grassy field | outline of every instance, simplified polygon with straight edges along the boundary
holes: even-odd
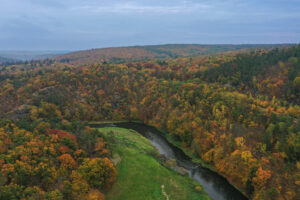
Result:
[[[122,200],[164,200],[168,198],[171,200],[182,200],[186,199],[190,200],[209,199],[205,192],[200,192],[195,189],[199,184],[191,179],[187,176],[182,176],[177,173],[162,166],[155,157],[157,157],[158,153],[157,151],[148,140],[134,131],[121,128],[110,127],[108,128],[103,128],[99,129],[102,133],[110,147],[114,160],[120,160],[116,166],[118,173],[117,181],[106,195],[107,199]]]

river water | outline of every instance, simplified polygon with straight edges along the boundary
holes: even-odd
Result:
[[[95,128],[108,127],[118,127],[135,130],[136,131],[148,139],[158,150],[158,151],[168,159],[176,159],[178,166],[183,167],[186,169],[190,177],[195,180],[201,184],[208,195],[214,200],[247,200],[247,198],[239,191],[228,182],[225,178],[218,174],[193,162],[192,162],[191,158],[184,154],[184,152],[169,142],[161,132],[155,128],[150,126],[138,123],[130,122],[121,122],[119,123],[95,124],[90,124],[90,126]]]

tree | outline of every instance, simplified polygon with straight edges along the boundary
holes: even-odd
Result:
[[[63,200],[63,195],[57,188],[56,190],[49,192],[46,194],[46,200]]]
[[[72,169],[76,168],[77,164],[77,163],[70,154],[64,154],[59,157],[58,158],[58,159],[61,163],[61,167],[68,169]]]
[[[111,162],[108,158],[95,158],[93,159],[85,159],[83,163],[78,169],[80,174],[84,177],[85,177],[89,184],[94,187],[101,189],[104,188],[108,188],[112,185],[116,178],[116,174],[117,174],[116,170]]]
[[[47,122],[42,121],[36,126],[35,130],[39,133],[46,133],[48,129],[49,131],[50,128],[50,124]]]
[[[254,186],[256,190],[259,190],[265,188],[267,182],[271,177],[271,171],[269,170],[263,170],[262,167],[259,167],[257,171],[256,170],[256,175],[257,176],[253,177],[252,181]]]
[[[299,90],[300,92],[300,77],[296,77],[294,80],[294,86],[298,92]]]
[[[105,195],[99,191],[97,190],[91,190],[88,194],[86,198],[88,200],[105,200]]]
[[[266,148],[268,151],[271,150],[272,145],[273,141],[272,142],[273,137],[273,133],[275,129],[275,125],[271,123],[266,130],[265,135],[264,133],[263,140],[264,144],[266,144]]]

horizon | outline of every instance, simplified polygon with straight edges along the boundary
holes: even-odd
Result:
[[[13,50],[15,49],[10,50],[0,49],[0,54],[9,53],[11,52],[16,53],[25,53],[23,52],[30,53],[56,53],[61,52],[62,54],[67,53],[82,51],[86,51],[103,49],[118,48],[127,48],[138,47],[157,46],[176,45],[197,45],[204,46],[225,45],[239,46],[246,45],[267,45],[265,46],[271,45],[269,46],[276,45],[300,45],[300,41],[299,43],[252,43],[234,44],[230,44],[222,43],[216,44],[210,43],[204,44],[190,43],[173,43],[163,44],[165,43],[157,44],[142,44],[138,45],[122,46],[117,46],[119,45],[113,46],[98,47],[86,49],[81,49],[67,50],[69,49],[61,50],[44,49],[30,50],[23,49],[17,50]]]
[[[0,41],[1,45],[0,50],[23,51],[44,51],[73,51],[102,48],[164,44],[268,44],[291,43],[298,44],[300,40],[300,2],[296,0],[267,0],[263,1],[255,0],[250,2],[245,0],[227,0],[226,2],[219,0],[210,1],[206,0],[199,1],[193,0],[167,0],[162,2],[157,0],[146,0],[142,2],[135,0],[115,0],[111,1],[105,0],[101,1],[91,0],[82,1],[78,0],[29,0],[25,2],[21,0],[0,0]]]

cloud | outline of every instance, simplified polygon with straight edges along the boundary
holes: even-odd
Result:
[[[47,49],[47,47],[65,49],[97,48],[98,47],[128,45],[162,43],[232,43],[287,42],[291,41],[299,42],[300,28],[300,0],[181,0],[0,0],[0,48],[5,49],[14,47],[27,48],[40,48]]]
[[[100,13],[100,14],[107,13],[128,14],[137,13],[141,13],[164,14],[172,14],[185,13],[198,12],[205,11],[211,8],[211,6],[207,4],[203,3],[192,3],[185,1],[182,2],[182,3],[170,5],[145,5],[139,4],[135,2],[120,2],[109,5],[88,5],[73,7],[72,10],[78,11],[80,10],[85,12]]]

